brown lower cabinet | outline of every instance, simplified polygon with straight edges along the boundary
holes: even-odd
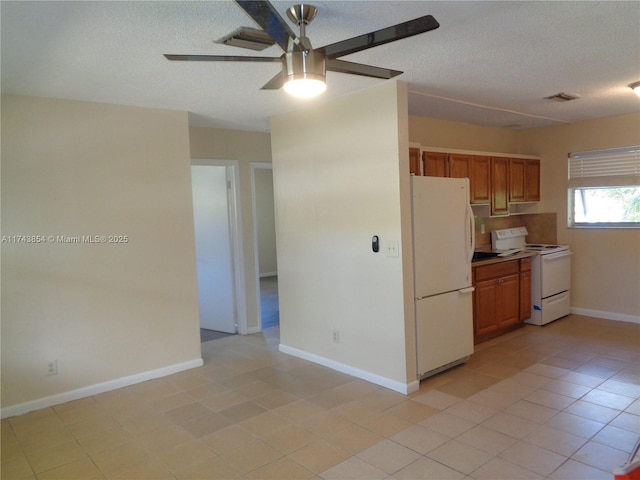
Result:
[[[530,317],[531,293],[531,283],[530,258],[525,258],[486,265],[473,268],[473,274],[475,290],[473,295],[474,319],[474,343],[479,343],[490,339],[522,326],[522,321]]]
[[[520,319],[522,322],[531,318],[532,308],[532,298],[531,294],[532,290],[532,285],[531,258],[524,258],[520,260]]]

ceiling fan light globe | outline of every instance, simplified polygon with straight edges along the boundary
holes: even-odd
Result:
[[[326,89],[326,84],[323,79],[304,77],[306,78],[291,78],[283,87],[286,92],[291,95],[300,98],[313,98],[323,93]]]
[[[321,94],[326,90],[326,62],[325,57],[322,53],[310,50],[287,52],[284,56],[283,71],[287,80],[283,87],[286,92],[294,96],[302,98],[311,98]]]

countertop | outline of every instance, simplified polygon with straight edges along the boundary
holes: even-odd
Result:
[[[527,251],[523,251],[509,256],[503,257],[498,257],[481,260],[475,261],[471,264],[472,268],[475,267],[493,264],[530,257],[537,255],[536,252]]]

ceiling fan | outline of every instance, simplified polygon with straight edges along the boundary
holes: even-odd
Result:
[[[297,96],[308,97],[318,95],[326,89],[325,76],[327,70],[331,71],[384,79],[392,78],[404,72],[341,60],[339,57],[433,30],[440,25],[430,14],[392,26],[314,49],[304,29],[314,19],[318,9],[311,5],[303,4],[292,6],[287,11],[288,18],[300,27],[300,35],[296,36],[269,1],[236,0],[237,4],[285,51],[280,57],[165,54],[166,59],[174,61],[228,61],[251,62],[282,62],[282,70],[261,88],[267,90],[284,88],[287,92]]]

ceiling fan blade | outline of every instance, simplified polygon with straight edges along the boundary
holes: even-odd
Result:
[[[168,54],[163,54],[167,59],[173,61],[227,61],[250,62],[281,62],[280,57],[271,57],[249,56],[232,56],[210,55],[190,55]]]
[[[279,89],[284,85],[285,81],[285,75],[282,73],[284,72],[280,72],[270,80],[262,87],[261,86],[261,90],[275,90]]]
[[[296,35],[289,27],[273,6],[269,1],[245,0],[236,0],[236,2],[264,31],[268,33],[277,44],[287,53],[291,41],[294,45],[298,43]]]
[[[316,49],[324,53],[327,59],[334,59],[338,57],[381,45],[436,29],[441,25],[430,15],[428,15],[402,23],[348,39]]]
[[[394,77],[403,73],[404,72],[400,71],[384,68],[357,63],[336,59],[328,59],[326,62],[326,69],[330,71],[364,76],[385,79],[389,79]]]

